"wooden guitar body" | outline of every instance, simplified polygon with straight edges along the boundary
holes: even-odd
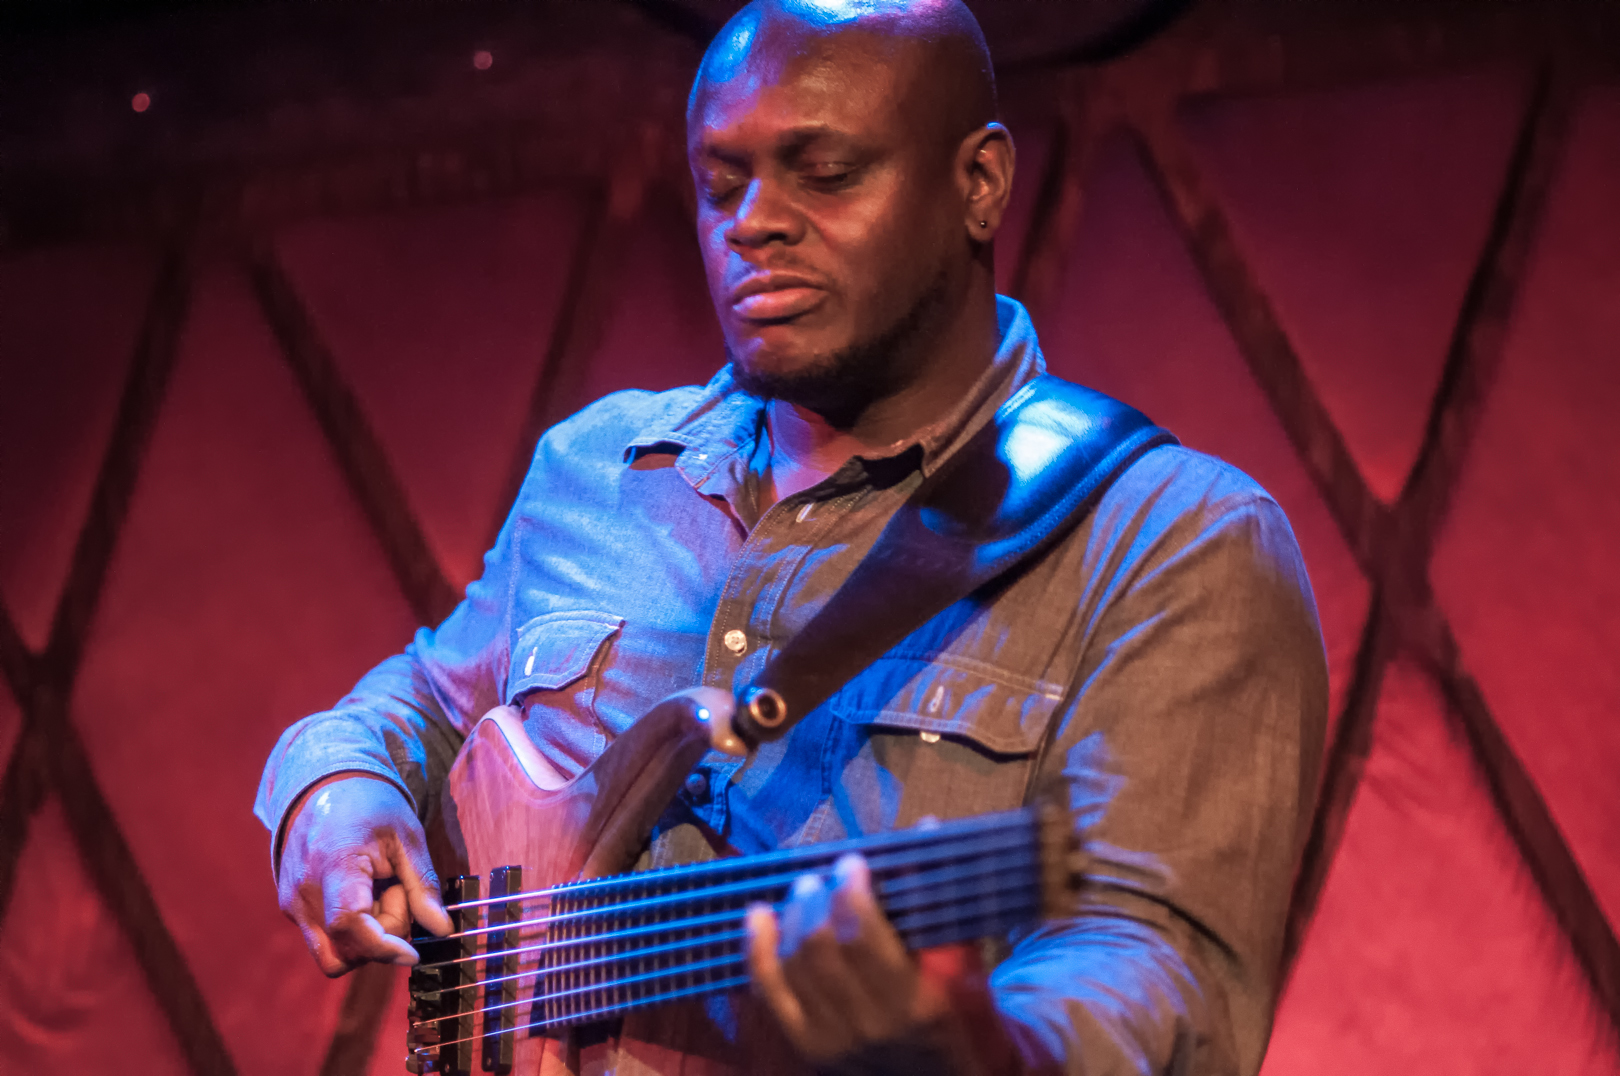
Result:
[[[433,828],[436,864],[442,877],[468,876],[496,881],[502,868],[521,867],[508,891],[537,893],[523,902],[514,922],[542,919],[551,911],[545,891],[565,883],[623,873],[634,864],[657,818],[717,735],[724,737],[733,699],[723,691],[701,688],[670,697],[643,716],[582,773],[567,780],[539,753],[524,729],[520,713],[508,705],[491,710],[471,731],[449,774],[440,820]],[[492,1070],[531,1076],[569,1073],[561,1038],[514,1034],[510,1060],[498,1059]],[[547,929],[538,923],[503,932],[508,947],[520,949],[545,942]],[[539,952],[517,954],[515,974],[534,973],[540,964]],[[517,1028],[529,1023],[528,1012],[515,1005],[506,1024]],[[463,913],[458,928],[466,927],[476,916]]]
[[[774,1029],[739,1023],[742,1040],[704,1045],[686,1038],[690,1023],[659,1024],[681,1005],[747,986],[745,910],[755,901],[779,905],[804,873],[828,874],[839,855],[855,851],[866,857],[877,902],[905,945],[914,951],[1000,934],[1067,906],[1079,870],[1077,839],[1068,812],[1050,804],[833,842],[629,874],[655,822],[692,768],[708,749],[737,750],[731,697],[702,687],[666,699],[642,717],[587,770],[567,781],[539,754],[512,708],[492,710],[472,731],[451,771],[440,814],[429,829],[454,929],[447,938],[413,937],[422,961],[412,971],[407,1068],[413,1073],[573,1076],[607,1051],[606,1022],[628,1016],[618,1046],[640,1055],[641,1071],[661,1072],[672,1065],[690,1075],[709,1068],[696,1056],[747,1057],[755,1069],[784,1073],[795,1066],[773,1048]],[[660,1046],[678,1027],[683,1049]]]
[[[586,770],[570,781],[557,773],[528,738],[518,711],[509,706],[493,709],[473,729],[449,773],[446,813],[455,812],[451,833],[459,830],[465,873],[486,875],[493,866],[523,864],[526,888],[535,889],[627,871],[634,862],[652,826],[694,766],[710,748],[713,715],[730,712],[731,697],[715,689],[698,689],[668,698],[639,719]]]

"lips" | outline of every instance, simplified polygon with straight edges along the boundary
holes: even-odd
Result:
[[[730,297],[732,308],[745,319],[757,321],[776,321],[795,317],[808,312],[821,304],[827,296],[827,291],[810,278],[796,274],[773,272],[766,272],[749,276],[733,289]]]

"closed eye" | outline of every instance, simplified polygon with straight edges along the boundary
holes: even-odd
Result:
[[[815,162],[801,167],[801,174],[813,187],[823,190],[837,190],[849,185],[857,178],[858,168],[852,162]]]
[[[702,184],[702,192],[706,201],[712,205],[718,205],[733,197],[747,185],[748,179],[739,172],[731,169],[706,172]]]

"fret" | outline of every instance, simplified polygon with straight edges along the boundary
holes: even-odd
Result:
[[[553,934],[547,929],[544,940],[532,948],[536,965],[533,999],[528,1021],[529,1027],[541,1027],[551,1022],[555,1015],[547,994],[553,969],[558,962],[556,950],[551,944]],[[555,896],[543,902],[546,913],[560,910],[560,902]]]
[[[556,998],[560,1018],[571,1016],[576,1007],[574,995],[562,992]],[[562,940],[571,943],[578,933],[579,923],[577,919],[569,919],[562,924]],[[569,970],[560,974],[557,979],[557,987],[559,991],[577,985],[577,971]],[[573,958],[577,949],[571,944],[566,948],[560,951],[559,956]],[[567,960],[571,970],[577,962],[577,958]]]

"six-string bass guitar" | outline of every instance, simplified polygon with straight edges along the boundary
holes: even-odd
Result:
[[[782,903],[793,880],[807,871],[829,874],[837,857],[850,850],[865,854],[879,904],[909,948],[916,949],[999,935],[1063,906],[1076,881],[1077,843],[1067,810],[1043,805],[849,840],[627,874],[658,817],[691,769],[710,747],[740,753],[729,695],[702,687],[667,699],[642,717],[584,772],[566,782],[534,748],[515,709],[498,707],[475,727],[450,771],[443,816],[461,874],[445,887],[446,906],[456,930],[446,939],[420,934],[414,939],[422,960],[411,972],[407,1067],[411,1073],[540,1073],[544,1038],[659,1003],[729,990],[746,985],[744,912],[751,902]]]

